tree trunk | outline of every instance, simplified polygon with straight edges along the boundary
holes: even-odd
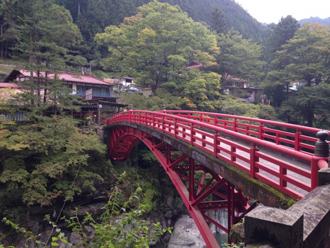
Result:
[[[314,126],[313,125],[314,118],[314,114],[313,110],[308,111],[307,109],[306,113],[307,125],[310,127]]]
[[[1,41],[1,58],[4,58],[4,54],[3,41]],[[0,30],[1,34],[0,33],[2,39],[3,34],[3,25],[1,25],[1,32]]]

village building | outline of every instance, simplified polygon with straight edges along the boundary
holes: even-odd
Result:
[[[267,104],[269,104],[268,100],[264,97],[266,96],[261,95],[262,89],[258,87],[250,86],[248,81],[243,79],[233,77],[230,75],[226,74],[224,82],[226,82],[222,85],[225,94],[233,95],[240,98],[239,99],[239,100],[247,103],[256,103],[261,102]]]
[[[85,103],[80,105],[82,111],[70,113],[75,117],[80,119],[93,118],[98,123],[100,123],[112,115],[122,110],[127,105],[116,103],[117,98],[114,94],[114,85],[110,83],[92,76],[84,75],[78,75],[64,72],[48,73],[43,72],[39,72],[39,78],[37,72],[33,72],[32,75],[34,82],[37,83],[37,80],[41,81],[41,95],[44,91],[43,87],[46,81],[50,82],[55,79],[61,80],[65,85],[71,89],[71,94],[79,96]],[[26,70],[13,70],[5,79],[3,83],[0,83],[0,88],[16,88],[20,91],[20,84],[31,79],[31,72]]]

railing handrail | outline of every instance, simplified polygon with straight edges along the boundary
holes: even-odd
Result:
[[[278,151],[285,154],[302,160],[308,162],[310,162],[313,156],[307,153],[299,152],[284,146],[280,146],[268,141],[260,140],[260,139],[242,134],[229,130],[209,124],[199,121],[193,120],[178,116],[170,114],[163,113],[159,111],[153,112],[155,111],[139,110],[129,110],[131,111],[122,112],[115,115],[107,120],[110,120],[122,115],[127,112],[127,116],[130,112],[133,113],[146,113],[161,116],[168,117],[187,122],[200,126],[217,131],[221,132],[239,139],[248,141],[257,145],[261,146]],[[197,112],[200,113],[208,113],[206,112]],[[165,112],[170,112],[169,110]]]
[[[248,117],[233,115],[217,113],[198,111],[178,110],[167,110],[164,112],[173,113],[186,113],[202,115],[209,115],[226,118],[230,118],[243,120],[250,121],[259,122],[259,123],[272,125],[301,130],[303,131],[316,133],[324,129],[309,127],[303,126],[295,124],[286,123],[284,122],[274,121],[263,119]],[[327,132],[330,134],[330,131]]]

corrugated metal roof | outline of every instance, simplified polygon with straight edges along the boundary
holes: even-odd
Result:
[[[92,76],[82,75],[78,75],[67,73],[63,73],[59,72],[56,77],[63,81],[70,82],[82,83],[89,84],[94,84],[110,86],[111,84],[104,81],[100,79],[96,78]],[[30,71],[24,70],[19,70],[19,71],[22,75],[26,77],[30,77]],[[50,79],[54,79],[55,75],[55,73],[49,73],[48,76]],[[45,77],[46,72],[40,72],[40,76],[43,77]],[[37,73],[35,72],[33,72],[33,77],[37,77]]]

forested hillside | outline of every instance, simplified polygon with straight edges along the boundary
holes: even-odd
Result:
[[[58,4],[63,5],[70,11],[75,22],[80,29],[85,40],[91,42],[96,33],[102,32],[105,27],[109,25],[116,25],[123,21],[126,16],[130,16],[137,13],[137,7],[152,1],[150,0],[73,0],[55,0]],[[202,22],[208,25],[211,25],[211,12],[218,6],[223,12],[228,27],[240,32],[244,38],[250,38],[261,43],[266,39],[267,32],[267,28],[259,23],[252,17],[238,4],[232,0],[206,0],[202,1],[198,0],[160,0],[160,2],[166,2],[175,5],[175,4],[179,5],[182,10],[188,13],[193,20]]]
[[[239,4],[232,0],[206,0],[202,1],[198,0],[162,0],[162,2],[167,2],[171,4],[178,4],[184,11],[188,12],[189,16],[196,21],[201,21],[211,25],[211,14],[215,7],[219,7],[222,11],[224,15],[228,27],[240,32],[244,38],[250,38],[257,42],[262,43],[266,39],[267,33],[267,28],[263,26],[258,22],[239,5]]]

